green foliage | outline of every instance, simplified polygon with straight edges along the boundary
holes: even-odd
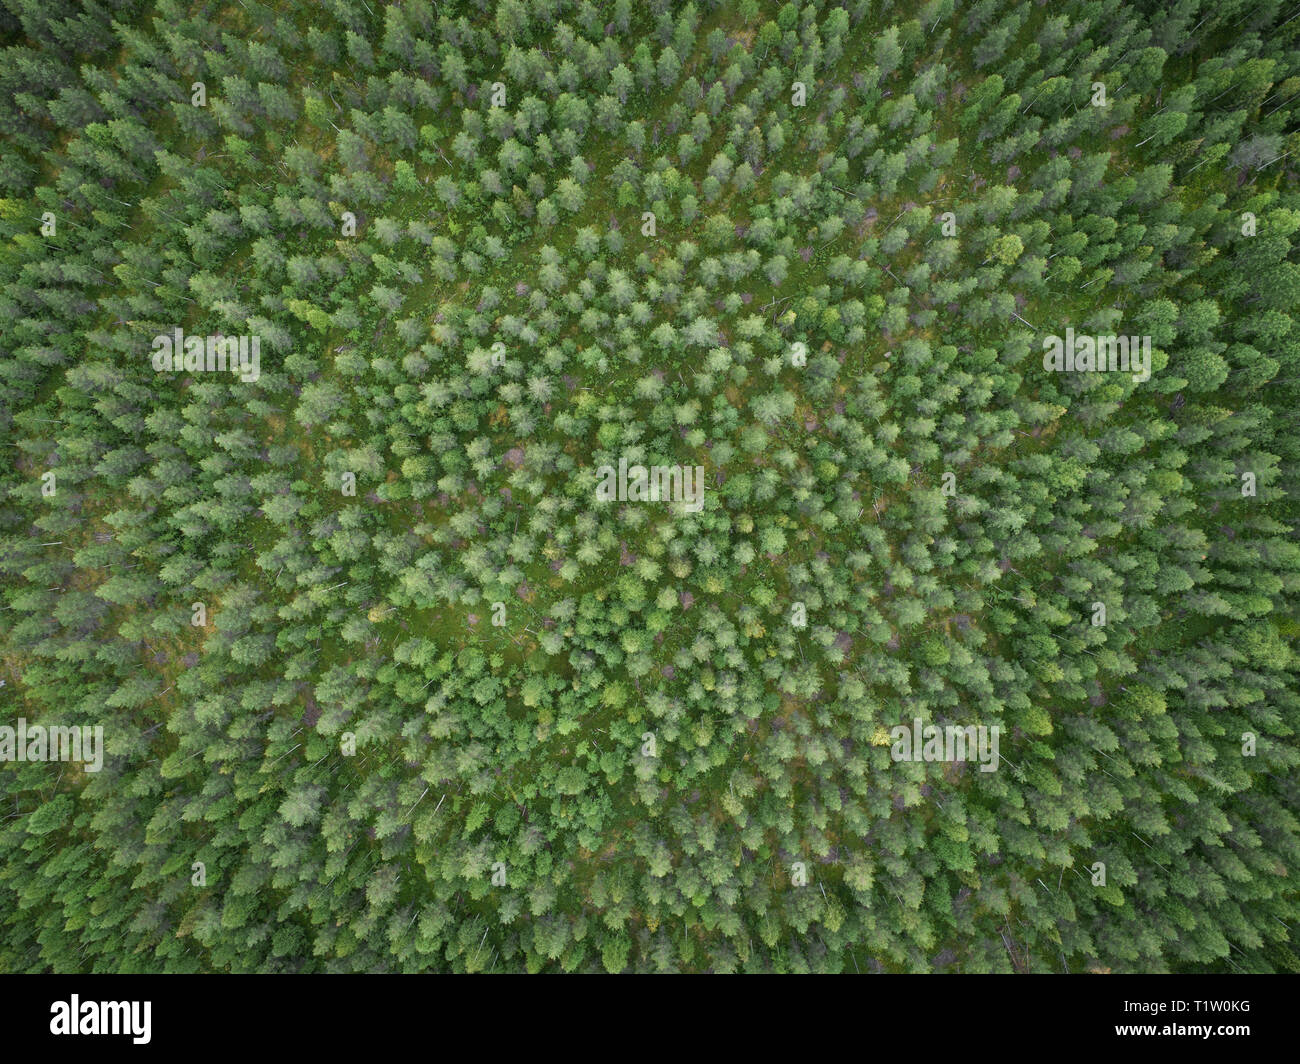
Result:
[[[965,4],[759,3],[234,4],[157,0],[0,15],[0,432],[8,445],[0,517],[0,725],[103,726],[103,766],[17,757],[0,762],[0,967],[7,971],[1295,971],[1300,856],[1297,472],[1300,468],[1300,198],[1296,165],[1300,24],[1279,0],[1242,5]],[[1000,730],[997,764],[893,759],[891,730],[914,722]],[[1152,373],[1049,371],[1043,341],[1149,337]],[[155,339],[258,337],[260,372],[154,369]],[[701,468],[701,502],[597,498],[600,467]]]

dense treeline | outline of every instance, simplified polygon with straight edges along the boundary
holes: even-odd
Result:
[[[689,3],[571,0],[220,3],[0,1],[0,427],[6,446],[0,514],[0,722],[103,725],[104,769],[35,761],[0,763],[0,969],[38,971],[640,970],[859,971],[1295,971],[1300,854],[1297,470],[1300,466],[1300,23],[1280,0]],[[892,759],[889,729],[914,719],[1002,728],[999,768]],[[704,507],[596,501],[597,469],[620,463],[704,467]],[[1043,340],[1067,332],[1149,336],[1151,375],[1047,372]],[[153,338],[177,331],[259,338],[258,373],[155,370]]]

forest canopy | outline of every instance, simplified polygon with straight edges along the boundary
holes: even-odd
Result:
[[[0,803],[0,970],[32,972],[1296,972],[1300,903],[1300,542],[1300,19],[1283,0],[806,0],[397,0],[0,0]]]

